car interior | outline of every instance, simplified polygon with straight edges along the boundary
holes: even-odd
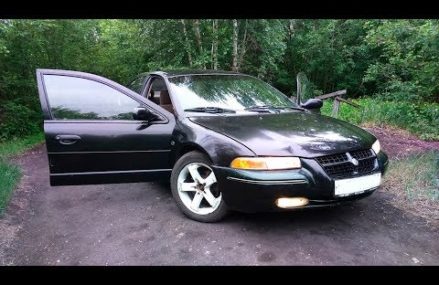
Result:
[[[159,105],[163,108],[172,113],[174,113],[174,111],[172,103],[167,88],[163,79],[159,78],[154,78],[149,91],[148,94],[148,99]]]

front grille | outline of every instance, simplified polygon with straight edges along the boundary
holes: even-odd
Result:
[[[361,150],[344,153],[318,157],[316,159],[328,175],[333,178],[346,178],[364,175],[370,173],[375,169],[376,161],[376,157],[374,153],[371,149],[366,150]],[[352,159],[356,159],[358,161],[358,165],[354,165]]]

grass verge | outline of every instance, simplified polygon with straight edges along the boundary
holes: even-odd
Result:
[[[42,142],[43,142],[44,138],[44,134],[42,133],[38,133],[33,135],[22,138],[15,139],[0,143],[0,158],[2,158],[6,159],[12,156],[17,155],[29,149]]]
[[[0,160],[0,215],[3,213],[7,206],[9,200],[11,196],[13,190],[16,186],[21,176],[21,173],[18,167],[14,165],[11,165]]]
[[[341,104],[338,118],[349,122],[358,125],[366,123],[373,123],[379,126],[386,125],[402,128],[424,140],[439,140],[439,103],[426,103],[416,104],[400,101],[386,101],[376,98],[363,98],[351,100],[355,103],[359,104],[361,108],[354,107],[345,103]],[[322,114],[327,115],[331,115],[333,102],[330,100],[325,100],[322,110]]]
[[[17,155],[37,145],[43,141],[44,137],[42,133],[39,133],[34,135],[23,138],[0,143],[0,215],[2,215],[7,206],[10,198],[13,191],[16,187],[21,177],[21,171],[17,166],[10,163],[9,159],[13,156]]]
[[[383,190],[393,194],[395,198],[391,201],[397,206],[408,210],[413,213],[426,219],[434,224],[439,226],[439,151],[432,151],[423,153],[414,154],[407,157],[396,159],[391,161],[389,168],[384,180]]]

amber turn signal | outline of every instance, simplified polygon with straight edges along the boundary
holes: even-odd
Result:
[[[238,157],[233,160],[231,164],[232,168],[240,169],[255,170],[270,170],[291,169],[296,169],[301,167],[301,163],[299,157]]]

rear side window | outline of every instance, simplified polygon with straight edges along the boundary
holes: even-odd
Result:
[[[61,120],[71,119],[84,120],[134,120],[133,116],[136,108],[140,105],[138,102],[115,89],[102,83],[87,79],[69,76],[51,75],[44,75],[44,83],[52,115],[54,119]]]

